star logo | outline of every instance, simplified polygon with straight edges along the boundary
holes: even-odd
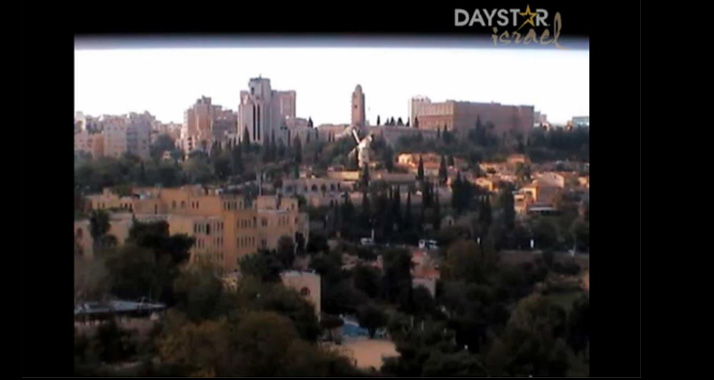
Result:
[[[522,29],[526,24],[530,24],[533,28],[534,26],[535,28],[534,19],[537,14],[530,11],[529,5],[528,4],[525,12],[522,12],[518,13],[522,16],[526,17],[526,19],[522,25],[518,28],[518,30]]]

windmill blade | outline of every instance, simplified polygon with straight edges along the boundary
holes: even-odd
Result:
[[[360,144],[361,141],[355,129],[352,129],[352,134],[357,144]]]

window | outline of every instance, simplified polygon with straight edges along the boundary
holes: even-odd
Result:
[[[176,209],[176,201],[172,201],[172,209]]]
[[[262,221],[262,225],[263,227],[267,227],[268,223],[267,219],[263,218]]]
[[[181,208],[184,209],[185,207],[185,201],[181,201]]]
[[[309,288],[305,287],[304,287],[300,290],[300,294],[303,296],[309,296],[310,294],[310,292]]]

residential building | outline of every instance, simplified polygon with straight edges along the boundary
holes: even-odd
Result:
[[[74,133],[74,149],[75,153],[90,154],[94,159],[104,156],[104,137],[103,133],[92,133],[85,130]]]
[[[237,123],[239,138],[243,139],[245,130],[247,130],[251,143],[262,145],[274,136],[277,142],[281,140],[287,145],[288,135],[287,120],[295,119],[295,91],[276,91],[271,88],[270,78],[250,78],[248,91],[241,91],[238,112]],[[281,129],[282,125],[287,127]]]
[[[179,144],[184,151],[189,152],[196,150],[208,151],[214,142],[221,142],[225,140],[228,135],[237,133],[237,117],[236,113],[228,109],[224,110],[221,106],[212,104],[211,97],[201,96],[184,114],[184,123],[181,129]]]
[[[162,220],[168,222],[170,234],[186,234],[195,238],[196,242],[191,249],[191,262],[209,261],[219,265],[227,273],[238,269],[238,257],[255,252],[260,248],[276,249],[279,238],[286,235],[294,241],[300,234],[307,240],[309,233],[309,225],[299,211],[296,199],[282,196],[263,196],[253,199],[240,194],[231,194],[198,186],[187,186],[179,188],[134,188],[132,195],[123,197],[113,193],[107,189],[101,194],[87,196],[90,208],[94,209],[115,210],[120,209],[131,212],[138,221],[149,221]]]

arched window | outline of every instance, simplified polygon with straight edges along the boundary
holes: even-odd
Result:
[[[330,191],[335,191],[335,186],[336,185],[332,184],[330,186]]]
[[[305,287],[304,287],[300,290],[300,294],[303,296],[309,296],[310,294],[310,292],[309,288]]]
[[[317,185],[313,184],[311,187],[311,189],[314,193],[315,192],[318,190]]]

